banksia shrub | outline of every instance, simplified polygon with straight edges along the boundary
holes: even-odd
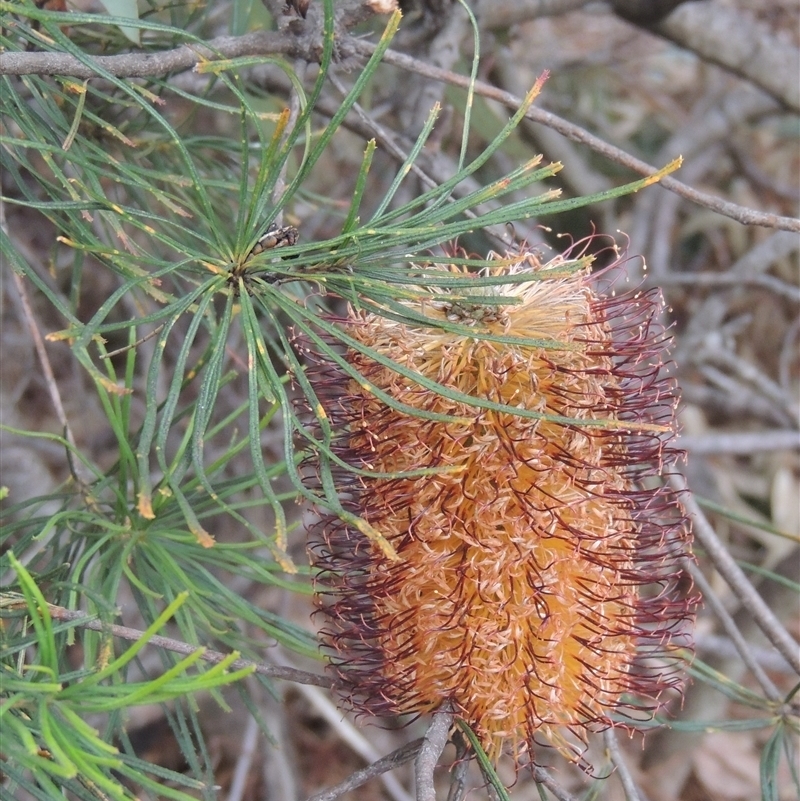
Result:
[[[665,374],[663,356],[669,341],[658,321],[663,301],[656,291],[600,297],[587,260],[564,255],[544,264],[529,250],[491,258],[480,276],[453,265],[440,268],[440,278],[460,279],[439,290],[405,287],[404,314],[352,311],[342,323],[350,371],[317,357],[308,374],[336,436],[332,449],[340,464],[332,473],[344,508],[370,526],[358,527],[334,514],[322,515],[312,553],[319,571],[318,598],[326,620],[322,634],[339,681],[356,709],[376,715],[431,712],[447,701],[476,734],[493,759],[505,748],[534,760],[534,742],[549,742],[573,759],[579,756],[587,731],[620,722],[634,710],[655,710],[661,693],[678,682],[678,645],[685,645],[691,602],[678,591],[678,558],[686,552],[686,532],[675,495],[656,478],[672,460],[676,387]],[[385,538],[383,545],[362,532],[370,527]]]

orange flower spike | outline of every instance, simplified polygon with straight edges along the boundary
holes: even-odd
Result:
[[[483,275],[530,275],[530,280],[476,290],[476,295],[516,298],[508,305],[454,302],[445,291],[406,305],[417,314],[473,327],[475,337],[355,311],[344,324],[348,335],[389,359],[459,393],[556,418],[525,417],[449,399],[350,349],[346,359],[371,384],[405,406],[460,418],[454,422],[431,421],[395,410],[329,365],[319,364],[310,371],[331,422],[342,434],[336,448],[345,462],[357,468],[387,474],[439,467],[441,472],[421,477],[369,478],[342,469],[336,476],[345,507],[382,533],[400,557],[393,561],[363,535],[332,515],[323,516],[312,558],[319,569],[319,603],[327,618],[322,640],[331,650],[334,669],[356,708],[375,715],[427,712],[449,700],[495,759],[505,747],[531,758],[538,737],[577,759],[588,730],[611,725],[609,715],[643,707],[622,696],[637,695],[654,711],[662,691],[679,683],[678,646],[689,646],[687,630],[693,602],[678,592],[679,558],[686,553],[688,535],[674,492],[651,479],[672,462],[676,389],[661,360],[669,341],[657,321],[663,302],[657,292],[598,297],[588,266],[569,274],[564,256],[543,265],[530,251],[507,255]],[[480,340],[481,333],[556,343],[556,348]]]

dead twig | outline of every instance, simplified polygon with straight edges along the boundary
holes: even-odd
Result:
[[[794,422],[798,421],[798,412],[796,402],[791,392],[786,390],[768,376],[755,365],[743,359],[732,351],[722,347],[714,347],[710,345],[705,352],[701,351],[699,355],[703,357],[701,362],[720,368],[737,377],[743,382],[751,386],[762,395],[778,409],[785,414],[788,421]]]
[[[453,737],[453,742],[456,748],[456,757],[452,770],[451,783],[448,795],[447,801],[463,801],[468,789],[467,782],[467,777],[470,761],[469,747],[466,740],[460,730],[457,729]]]
[[[696,204],[707,208],[744,224],[800,232],[800,219],[762,212],[732,203],[707,193],[701,192],[669,176],[665,176],[659,182],[661,186],[678,194]],[[557,131],[573,141],[583,144],[612,161],[645,176],[653,175],[658,169],[595,136],[579,126],[552,113],[532,106],[526,113],[526,119],[542,124]],[[384,55],[385,62],[432,79],[444,81],[465,89],[471,84],[468,77],[434,67],[415,58],[389,49]],[[476,81],[473,88],[476,94],[498,101],[509,108],[518,109],[523,99],[481,81]],[[352,43],[355,50],[367,56],[374,52],[376,46],[366,41],[359,40]]]
[[[164,53],[130,54],[90,57],[80,60],[68,54],[17,52],[0,54],[0,74],[19,75],[62,75],[87,78],[105,75],[120,77],[152,77],[193,68],[201,62],[252,55],[281,54],[310,61],[317,60],[318,44],[300,36],[292,36],[284,32],[258,31],[238,37],[219,37],[208,42],[185,45]],[[693,202],[744,224],[800,232],[800,219],[754,210],[697,190],[667,175],[660,182],[661,186]],[[612,161],[645,176],[655,174],[657,168],[604,141],[579,126],[541,108],[531,107],[526,114],[526,118],[557,131],[571,140],[585,145]],[[385,62],[432,79],[442,81],[464,88],[470,85],[469,78],[388,49],[383,57]],[[476,94],[496,100],[510,108],[517,109],[521,104],[521,98],[477,80],[473,86]],[[369,56],[375,51],[375,44],[345,36],[337,40],[339,58],[358,54]]]
[[[239,754],[228,794],[227,801],[242,801],[255,754],[260,732],[258,724],[254,717],[249,716],[242,739]]]
[[[22,314],[25,320],[40,362],[45,382],[55,413],[64,432],[65,439],[74,449],[75,440],[67,418],[50,360],[33,311],[22,276],[12,269],[11,275],[17,290]]]
[[[674,489],[682,494],[682,502],[686,511],[692,520],[694,535],[703,548],[717,570],[735,593],[738,599],[751,615],[763,633],[800,676],[800,647],[755,589],[723,543],[722,543],[697,502],[689,491],[685,478],[680,475],[672,475],[669,482]]]
[[[374,762],[379,760],[379,754],[375,747],[343,714],[335,705],[326,694],[314,687],[299,685],[297,689],[332,728],[341,739],[345,743],[366,762]],[[389,797],[395,801],[413,801],[410,795],[395,776],[388,773],[380,777]]]
[[[513,2],[497,2],[497,0],[478,0],[475,6],[475,12],[482,29],[493,30],[504,29],[513,24],[547,16],[556,16],[580,9],[592,0],[513,0]]]
[[[731,377],[721,370],[707,364],[699,366],[699,372],[705,380],[705,384],[698,384],[688,380],[682,385],[682,396],[686,402],[708,407],[715,410],[723,409],[730,415],[745,418],[756,418],[781,427],[791,426],[794,422],[787,414],[754,389]],[[687,358],[686,363],[692,362]]]
[[[533,773],[535,782],[544,786],[560,801],[577,801],[577,799],[570,793],[562,788],[550,775],[545,769],[539,767],[535,767]]]
[[[800,71],[800,53],[796,47],[772,34],[768,27],[753,17],[744,20],[742,9],[730,9],[717,2],[683,4],[655,26],[655,31],[666,38],[695,53],[705,61],[714,63],[755,84],[794,111],[800,111],[800,83],[797,76]]]
[[[279,54],[295,57],[308,56],[309,44],[301,38],[278,32],[260,30],[240,36],[223,36],[204,42],[196,42],[160,52],[128,53],[110,56],[86,56],[81,60],[70,54],[47,52],[7,52],[0,54],[0,75],[44,75],[89,78],[108,76],[120,78],[134,78],[157,77],[193,68],[204,62],[248,56]]]
[[[691,559],[683,558],[682,567],[691,575],[693,580],[702,593],[704,601],[714,612],[742,660],[763,689],[766,696],[773,702],[779,702],[783,699],[781,694],[751,653],[747,642],[730,614],[709,583],[700,569]]]
[[[697,653],[703,655],[704,661],[709,657],[718,657],[724,660],[729,660],[740,657],[740,652],[728,636],[723,635],[704,633],[695,636],[695,647]],[[766,670],[781,675],[793,675],[792,669],[779,654],[770,646],[750,646],[750,652],[757,663]]]
[[[800,432],[794,429],[751,432],[717,432],[699,435],[682,435],[679,439],[680,447],[690,452],[694,455],[703,454],[727,454],[746,455],[758,452],[768,452],[782,450],[800,450]]]
[[[613,728],[609,728],[604,733],[604,741],[612,762],[616,769],[616,774],[622,785],[626,801],[644,801],[629,770],[619,747],[615,732]]]
[[[704,287],[753,285],[772,291],[794,303],[800,303],[800,288],[796,287],[770,275],[756,275],[743,277],[727,272],[703,272],[699,273],[674,272],[659,274],[657,279],[650,274],[646,280],[647,285],[669,286],[674,285],[686,285],[694,287]]]
[[[436,795],[434,781],[434,771],[448,740],[448,736],[453,723],[454,717],[450,703],[445,703],[433,716],[432,720],[418,753],[415,764],[416,780],[416,801],[436,801]]]
[[[334,801],[345,793],[355,789],[371,779],[381,775],[415,758],[419,752],[423,739],[419,738],[397,749],[388,755],[374,762],[368,766],[355,772],[346,780],[335,786],[309,797],[308,801]]]

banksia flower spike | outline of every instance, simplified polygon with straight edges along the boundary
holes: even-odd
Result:
[[[392,548],[383,547],[337,515],[323,515],[312,551],[325,623],[322,634],[339,681],[356,709],[375,715],[427,712],[449,701],[458,716],[468,723],[493,759],[505,748],[532,761],[535,742],[547,742],[577,760],[588,731],[621,721],[629,711],[656,708],[661,691],[678,683],[678,646],[686,645],[691,603],[678,591],[678,560],[687,550],[687,534],[675,495],[655,478],[672,462],[676,387],[664,373],[663,355],[669,341],[658,321],[663,301],[656,291],[600,297],[587,259],[560,256],[543,265],[535,253],[523,250],[491,259],[481,276],[509,282],[464,289],[408,291],[408,319],[353,310],[341,325],[352,344],[345,357],[362,381],[318,358],[308,375],[339,439],[333,444],[337,457],[357,470],[335,469],[334,477],[344,508],[379,532]],[[469,285],[471,275],[452,265],[441,273]]]

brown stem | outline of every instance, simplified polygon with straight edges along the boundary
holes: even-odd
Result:
[[[162,53],[130,54],[90,57],[80,60],[68,54],[17,52],[0,54],[0,74],[15,74],[65,75],[88,78],[106,73],[119,77],[151,77],[189,69],[204,61],[253,55],[281,54],[310,61],[317,61],[319,45],[305,36],[282,32],[258,31],[238,37],[220,37],[203,44],[186,45]],[[754,210],[697,190],[667,175],[660,182],[661,186],[693,202],[744,224],[800,232],[800,219]],[[526,118],[559,132],[570,140],[583,144],[612,161],[624,166],[641,175],[653,175],[657,168],[600,139],[579,126],[549,112],[533,107],[526,114]],[[407,55],[387,49],[384,61],[406,70],[462,87],[469,86],[470,78],[431,65]],[[494,99],[510,108],[518,108],[522,101],[518,97],[478,80],[474,87],[476,94]],[[368,56],[374,52],[375,44],[344,36],[337,39],[338,55],[342,58],[358,53]]]
[[[69,54],[48,52],[7,52],[0,54],[0,75],[53,75],[91,78],[109,74],[116,77],[125,78],[155,77],[191,69],[202,62],[256,55],[283,54],[295,57],[308,57],[309,44],[302,38],[282,33],[261,30],[239,36],[225,36],[216,38],[204,43],[191,43],[168,51],[140,53],[128,53],[110,56],[87,56],[81,60]]]
[[[800,219],[762,212],[723,200],[713,195],[699,191],[667,175],[660,180],[660,185],[698,205],[708,208],[743,224],[800,232]],[[657,168],[608,143],[577,125],[537,107],[530,107],[525,115],[526,119],[542,124],[559,132],[570,140],[583,144],[612,161],[626,167],[639,174],[648,176],[658,172]],[[437,68],[410,56],[387,49],[383,59],[385,62],[432,79],[445,81],[455,86],[466,88],[470,85],[470,78]],[[476,81],[473,88],[476,94],[493,99],[515,110],[522,104],[522,99],[512,94],[481,81]],[[372,55],[376,46],[364,40],[353,41],[353,47],[365,55]]]
[[[391,753],[366,767],[353,773],[349,778],[335,786],[320,792],[310,797],[307,801],[333,801],[348,792],[362,785],[371,779],[391,770],[413,759],[417,756],[424,741],[420,738],[397,749]]]
[[[52,619],[72,621],[76,626],[109,634],[129,641],[138,641],[145,635],[143,631],[123,626],[105,623],[82,612],[69,610],[62,607],[47,605]],[[325,676],[291,668],[265,664],[244,659],[237,659],[228,666],[236,670],[253,666],[256,673],[278,679],[304,684],[309,684],[329,688],[333,688],[333,681]],[[187,643],[158,635],[153,635],[148,639],[148,643],[160,648],[185,655],[190,655],[200,650],[204,650],[199,659],[212,664],[217,664],[228,658],[229,654],[208,649],[202,649]]]
[[[673,475],[669,482],[675,490],[682,493],[682,503],[692,520],[695,537],[705,550],[716,569],[734,591],[742,604],[750,613],[760,629],[796,672],[800,675],[800,652],[798,645],[755,589],[719,538],[692,494],[688,490],[685,479],[679,475]]]
[[[432,720],[416,758],[416,795],[417,801],[436,801],[436,797],[434,781],[434,771],[440,757],[447,743],[450,729],[453,723],[454,717],[450,703],[446,702],[433,716]]]

